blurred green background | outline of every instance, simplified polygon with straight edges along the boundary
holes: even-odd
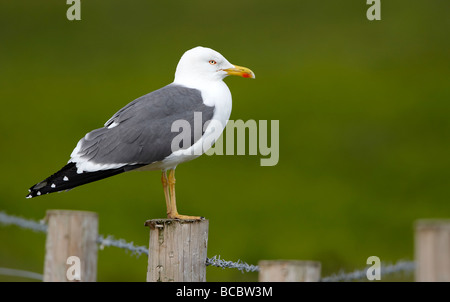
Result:
[[[280,161],[275,167],[259,166],[260,156],[203,156],[177,168],[177,200],[180,213],[204,216],[210,220],[208,256],[220,255],[224,259],[254,264],[263,259],[300,259],[322,261],[322,276],[364,267],[368,256],[377,255],[384,263],[414,259],[413,224],[416,219],[449,217],[450,125],[450,2],[434,0],[409,1],[381,0],[381,21],[367,21],[365,1],[304,0],[286,1],[120,1],[114,0],[82,1],[80,21],[67,21],[65,1],[2,0],[0,12],[0,143],[0,210],[32,219],[42,219],[47,209],[75,209],[98,212],[100,219],[100,234],[111,235],[142,245],[148,245],[148,230],[142,225],[146,219],[165,217],[165,205],[159,172],[130,172],[66,192],[27,200],[27,188],[63,167],[77,142],[88,131],[101,127],[110,116],[129,102],[172,81],[176,65],[183,52],[198,45],[210,47],[222,53],[230,62],[251,68],[257,79],[229,78],[225,79],[233,95],[232,120],[280,120]],[[43,273],[45,235],[18,228],[0,226],[0,266]],[[114,247],[99,251],[98,281],[144,281],[147,267],[146,256],[137,257]],[[257,273],[242,273],[237,270],[207,267],[207,281],[257,281]],[[19,278],[0,276],[0,280],[27,281]]]

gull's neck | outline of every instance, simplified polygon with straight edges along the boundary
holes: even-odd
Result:
[[[204,79],[200,80],[195,78],[181,77],[176,76],[173,84],[180,85],[188,88],[197,89],[201,92],[202,97],[205,104],[211,106],[216,106],[220,104],[227,103],[231,108],[231,94],[229,89],[225,82],[220,79]]]

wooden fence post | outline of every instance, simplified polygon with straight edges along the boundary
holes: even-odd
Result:
[[[150,227],[149,251],[147,277],[147,282],[206,282],[206,266],[207,250],[208,232],[209,220],[186,220],[164,219],[155,219],[146,221],[145,225]]]
[[[416,280],[418,282],[450,282],[450,220],[418,220],[415,225],[415,244]]]
[[[97,244],[98,234],[98,213],[81,211],[57,210],[49,210],[46,214],[46,219],[48,222],[48,229],[46,241],[46,250],[44,266],[44,273],[43,282],[50,282],[79,281],[95,282],[97,273],[97,252],[98,248]]]
[[[288,260],[263,260],[258,263],[260,269],[259,274],[259,282],[316,282],[320,280],[321,270],[321,263],[314,261]]]

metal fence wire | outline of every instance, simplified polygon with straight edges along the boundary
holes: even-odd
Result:
[[[47,233],[47,226],[43,220],[39,221],[24,218],[8,214],[0,210],[0,224],[7,226],[13,225],[25,229],[31,230],[35,232]],[[115,239],[113,235],[99,235],[98,240],[99,248],[102,249],[105,247],[116,247],[131,252],[131,255],[135,255],[139,256],[143,254],[148,255],[148,248],[145,246],[137,246],[132,242],[128,242],[124,239]],[[236,269],[242,272],[259,272],[259,266],[249,264],[240,260],[235,262],[222,259],[220,255],[217,255],[206,259],[206,266],[211,266],[223,268],[231,268]],[[320,282],[337,282],[360,281],[367,280],[367,268],[347,273],[343,271],[321,279]],[[381,266],[381,271],[383,272],[383,276],[392,274],[403,273],[409,273],[415,271],[415,265],[414,261],[407,261],[401,260],[393,264],[385,265]],[[18,276],[33,279],[42,280],[42,274],[7,268],[0,268],[0,275]]]

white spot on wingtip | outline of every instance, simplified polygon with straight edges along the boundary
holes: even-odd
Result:
[[[64,176],[63,181],[69,181],[69,178],[66,176]]]
[[[51,186],[51,188],[55,188],[57,186],[53,183]]]
[[[31,195],[27,195],[26,198],[29,199],[33,197]]]

